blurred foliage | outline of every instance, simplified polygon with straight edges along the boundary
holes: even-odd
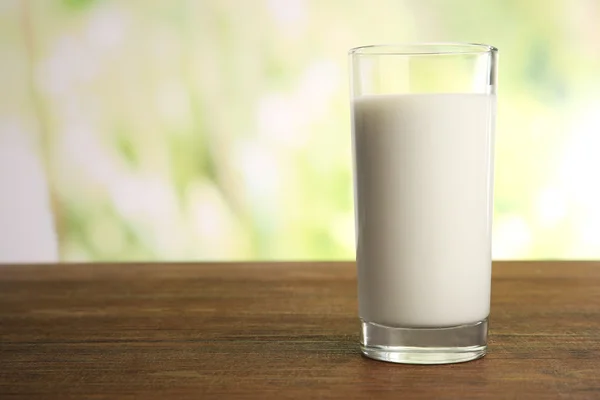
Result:
[[[1,42],[15,64],[5,65],[0,84],[33,86],[27,97],[0,117],[17,116],[33,131],[47,172],[62,260],[323,259],[353,258],[354,246],[350,137],[346,50],[362,44],[419,41],[461,41],[491,43],[500,49],[499,105],[496,156],[494,251],[495,258],[585,258],[600,257],[600,192],[592,171],[600,170],[597,154],[600,146],[598,107],[600,56],[600,3],[593,1],[420,1],[214,0],[94,1],[90,0],[32,1],[8,1],[0,9],[0,19],[12,22]],[[18,75],[25,65],[33,75]]]
[[[62,0],[63,3],[65,7],[71,10],[83,10],[90,6],[98,0]]]

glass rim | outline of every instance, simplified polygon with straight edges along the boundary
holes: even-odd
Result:
[[[417,42],[413,43],[387,44],[361,46],[352,48],[347,52],[351,56],[372,56],[395,55],[399,56],[440,55],[469,55],[491,53],[499,51],[496,47],[485,44],[462,42]]]

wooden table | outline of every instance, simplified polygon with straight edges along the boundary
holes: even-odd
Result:
[[[534,398],[600,399],[600,262],[516,262],[494,264],[490,352],[484,359],[462,364],[435,366],[413,366],[383,363],[362,357],[359,352],[355,269],[353,263],[238,263],[113,265],[0,266],[0,399],[102,399],[135,398],[146,399],[185,398],[203,399],[246,398],[268,399],[363,398],[411,399]]]

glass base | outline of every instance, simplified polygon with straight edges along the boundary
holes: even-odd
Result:
[[[362,321],[361,342],[361,351],[367,357],[378,360],[397,363],[416,364],[443,364],[464,362],[474,360],[483,357],[487,351],[488,318],[471,324],[440,328],[401,328],[384,326],[375,323]]]

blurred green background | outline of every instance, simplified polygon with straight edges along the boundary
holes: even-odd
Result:
[[[328,0],[0,0],[0,183],[1,197],[0,252],[6,260],[122,260],[353,259],[354,239],[347,59],[346,50],[357,45],[419,41],[462,41],[488,43],[500,48],[500,66],[493,249],[494,258],[600,258],[600,23],[600,2],[594,0],[514,1]]]

